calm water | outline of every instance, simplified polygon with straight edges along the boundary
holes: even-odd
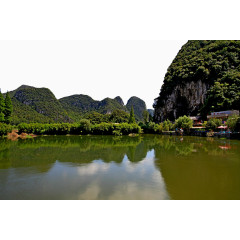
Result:
[[[240,141],[192,137],[177,137],[147,135],[139,137],[81,136],[52,136],[14,141],[0,139],[0,199],[240,199]]]

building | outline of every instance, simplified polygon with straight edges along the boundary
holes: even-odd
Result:
[[[201,116],[190,116],[190,118],[193,122],[193,127],[201,127],[202,125]]]
[[[237,110],[228,110],[226,111],[216,112],[212,112],[210,116],[209,114],[207,117],[208,121],[210,119],[216,118],[224,120],[223,121],[227,120],[229,116],[238,115],[239,115],[239,111]]]

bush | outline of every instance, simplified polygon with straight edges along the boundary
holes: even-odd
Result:
[[[4,123],[0,123],[0,136],[7,135],[7,133],[11,132],[12,130],[12,126]]]
[[[238,121],[239,123],[240,121],[240,117],[237,115],[232,115],[234,116],[230,116],[227,121],[227,125],[231,130],[232,131],[239,131]]]
[[[178,118],[175,122],[175,128],[181,128],[185,131],[189,131],[190,129],[190,127],[191,129],[193,125],[193,121],[188,116],[184,115],[184,116]]]
[[[162,133],[163,129],[163,123],[157,124],[153,122],[150,122],[144,125],[143,123],[139,123],[139,126],[143,129],[144,133]]]
[[[203,126],[207,128],[208,129],[215,130],[220,126],[222,125],[222,121],[221,119],[217,119],[213,118],[214,119],[211,119],[206,122],[204,122]]]
[[[92,126],[89,120],[84,119],[77,123],[71,124],[67,123],[49,124],[32,123],[28,124],[26,123],[22,123],[17,126],[19,133],[31,133],[39,135],[47,134],[48,135],[63,135],[71,133],[72,134],[85,134],[108,135],[127,135],[131,133],[141,133],[141,127],[136,124],[121,123],[121,124],[106,123],[102,123],[93,125]]]
[[[171,121],[169,120],[165,120],[163,123],[163,131],[169,131],[173,129],[173,125]]]

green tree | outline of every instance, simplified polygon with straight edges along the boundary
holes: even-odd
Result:
[[[136,121],[134,115],[133,105],[131,108],[129,120],[128,122],[129,124],[137,122]]]
[[[145,124],[149,122],[149,112],[146,110],[143,111],[143,116],[144,122]]]
[[[4,118],[5,120],[4,116],[5,104],[3,96],[0,90],[0,122],[4,122]]]
[[[227,125],[231,130],[232,131],[236,131],[237,129],[237,123],[239,122],[240,118],[238,115],[232,115],[234,116],[230,116],[227,121]]]
[[[129,116],[129,114],[122,110],[117,109],[115,110],[110,114],[109,121],[115,123],[119,123],[128,122]]]
[[[10,123],[12,111],[13,111],[13,107],[11,99],[9,93],[7,92],[5,99],[5,106],[4,113],[5,117],[5,121],[8,125]]]
[[[189,130],[193,125],[193,121],[188,116],[184,115],[184,116],[178,118],[175,122],[175,127],[177,128],[181,128],[185,130],[185,131],[189,131]]]
[[[221,119],[213,118],[211,119],[206,122],[204,122],[204,127],[209,128],[207,129],[216,130],[220,125],[221,127],[222,121]]]
[[[81,119],[79,123],[79,127],[80,129],[83,133],[87,133],[90,132],[91,128],[91,124],[89,120],[85,119]]]
[[[94,111],[92,112],[91,112],[86,115],[85,114],[85,119],[87,119],[93,124],[98,124],[102,122],[106,122],[106,120],[105,115],[102,114]]]
[[[166,131],[172,130],[173,126],[173,125],[170,120],[165,120],[163,123],[163,130]]]

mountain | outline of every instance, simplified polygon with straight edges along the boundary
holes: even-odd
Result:
[[[167,119],[173,120],[183,115],[201,115],[205,118],[211,111],[217,111],[233,109],[239,110],[240,106],[240,41],[220,40],[222,41],[213,40],[209,41],[205,40],[196,40],[194,41],[188,41],[181,49],[169,67],[165,76],[163,84],[161,88],[159,96],[155,99],[154,108],[155,109],[154,118],[157,122]]]
[[[70,117],[72,119],[75,121],[79,121],[82,118],[83,114],[94,110],[96,109],[98,104],[97,101],[93,100],[90,96],[81,94],[79,95],[74,95],[66,97],[59,99],[59,101],[63,107]]]
[[[50,90],[46,88],[36,88],[31,86],[23,85],[13,91],[9,92],[11,98],[13,103],[12,124],[18,124],[22,122],[38,122],[42,123],[65,122],[74,122],[78,121],[84,117],[87,113],[93,112],[97,112],[103,114],[109,114],[116,110],[120,110],[128,112],[127,106],[125,106],[121,97],[117,97],[113,99],[109,98],[106,98],[100,101],[94,100],[90,96],[81,94],[65,97],[58,100]],[[139,106],[146,106],[144,101],[138,98],[134,97],[129,99],[129,100],[134,107],[136,118],[139,120],[137,111],[139,111]]]
[[[77,121],[82,118],[82,116],[86,113],[93,111],[103,114],[110,114],[113,110],[117,109],[125,111],[127,111],[126,107],[118,101],[122,99],[118,96],[117,99],[106,98],[100,101],[94,100],[90,97],[86,95],[80,95],[82,94],[78,95],[74,95],[66,97],[59,99],[59,101],[72,119],[75,121]]]
[[[147,109],[147,110],[150,116],[151,114],[152,118],[154,115],[154,110],[152,109]]]
[[[117,102],[118,100],[118,104],[119,103],[122,105],[124,105],[124,103],[121,97],[119,96],[118,96],[114,98]]]
[[[146,105],[144,101],[141,99],[135,96],[134,96],[130,98],[127,103],[126,106],[129,112],[130,112],[132,106],[133,106],[135,118],[139,121],[143,120],[143,113],[146,109]]]
[[[68,122],[70,121],[69,117],[64,109],[60,103],[49,89],[45,88],[37,88],[29,86],[23,85],[17,89],[13,91],[9,92],[13,103],[13,110],[12,119],[14,124],[21,122],[45,122],[43,123],[50,122]]]

